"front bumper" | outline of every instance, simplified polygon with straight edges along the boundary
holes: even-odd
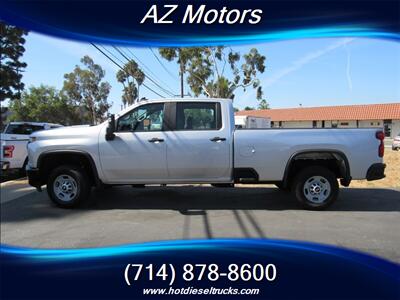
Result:
[[[26,170],[27,175],[28,177],[28,181],[29,185],[30,185],[37,188],[38,189],[40,189],[42,185],[41,177],[40,174],[39,169],[35,168],[31,168],[28,166]]]
[[[0,161],[0,169],[3,170],[8,170],[10,166],[10,163],[7,161]]]
[[[386,165],[387,164],[381,163],[375,163],[370,166],[367,172],[367,173],[366,177],[367,181],[379,180],[380,179],[385,178],[384,169],[385,171]]]

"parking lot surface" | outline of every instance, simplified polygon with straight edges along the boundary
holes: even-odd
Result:
[[[57,208],[48,200],[46,192],[30,191],[10,196],[2,185],[2,197],[8,197],[1,205],[1,243],[31,247],[54,248],[95,247],[119,244],[175,239],[183,239],[231,237],[294,239],[330,244],[356,249],[386,258],[390,260],[400,262],[400,191],[393,189],[364,189],[342,188],[338,201],[326,211],[306,211],[301,209],[289,194],[270,186],[257,187],[215,188],[208,186],[179,186],[135,188],[129,186],[93,190],[90,202],[80,209],[68,210]]]

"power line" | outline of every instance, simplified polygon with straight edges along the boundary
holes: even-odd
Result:
[[[173,92],[169,91],[156,82],[155,80],[148,75],[145,76],[158,87],[164,92],[170,95],[171,96],[175,95],[174,94]],[[112,47],[129,62],[132,59],[130,59],[119,49],[115,46]]]
[[[132,51],[128,48],[125,48],[130,54],[131,55],[136,59],[134,60],[137,60],[139,64],[141,64],[143,68],[144,68],[151,74],[156,77],[156,76],[152,71],[152,70],[145,65]]]
[[[150,81],[163,91],[171,96],[174,96],[174,93],[171,88],[167,85],[168,89],[163,87],[160,82],[161,81],[157,80],[157,77],[140,59],[128,48],[126,48],[129,52],[134,58],[134,59],[138,61],[139,65],[144,69],[145,69],[155,77],[156,79],[152,78],[148,73],[146,76]],[[131,59],[127,58],[126,53],[124,53],[122,49],[118,49],[118,48],[114,46],[114,47],[125,59],[129,60]]]
[[[99,45],[99,47],[101,46],[103,49],[104,50],[108,52],[112,57],[115,57],[113,58],[117,60],[123,65],[124,65],[124,61],[117,56],[111,51],[104,46],[103,46]]]
[[[104,48],[102,49],[108,52],[112,57],[117,60],[123,65],[125,64],[125,62],[111,51],[105,47],[103,46],[100,47]],[[167,93],[167,94],[171,95],[171,93],[168,93],[168,90]]]
[[[129,48],[125,48],[135,59],[139,64],[142,68],[146,69],[153,77],[157,79],[158,83],[161,84],[160,81],[155,73],[140,60]],[[173,95],[174,92],[173,91],[174,89],[170,87],[167,83],[163,83]],[[121,50],[122,52],[122,49]]]
[[[114,60],[103,51],[97,46],[93,43],[90,44],[94,47],[107,58],[117,66],[121,69],[123,70],[123,68]]]
[[[102,46],[103,49],[105,50],[116,59],[123,65],[125,65],[125,62],[111,51],[106,48],[107,47]],[[146,73],[145,75],[147,76]],[[130,75],[129,73],[128,75]]]
[[[93,43],[90,44],[94,47],[101,53],[117,66],[122,70],[125,72],[125,70],[114,60],[102,50]],[[142,83],[142,85],[152,92],[160,97],[164,98],[166,97],[162,95],[155,91],[151,88],[146,85],[147,84]]]
[[[162,67],[173,79],[177,79],[175,74],[174,76],[165,66],[161,61],[158,56],[154,53],[153,49],[151,47],[149,48],[153,55],[157,60]]]

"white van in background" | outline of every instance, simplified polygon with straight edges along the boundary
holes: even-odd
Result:
[[[234,121],[235,119],[235,127],[238,129],[244,128],[248,129],[263,128],[271,128],[271,119],[269,118],[262,117],[258,117],[246,115],[242,116],[235,116]]]
[[[29,141],[29,135],[34,132],[41,130],[46,130],[60,127],[63,125],[49,123],[27,122],[10,122],[5,128],[3,133],[0,134],[0,166],[2,171],[9,170],[19,170],[22,176],[25,172],[25,167],[28,161],[27,152],[27,145]]]

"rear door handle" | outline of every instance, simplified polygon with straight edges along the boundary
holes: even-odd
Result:
[[[154,138],[150,139],[149,138],[148,142],[155,143],[165,142],[164,141],[164,139]]]
[[[226,138],[216,137],[212,138],[211,137],[210,141],[215,142],[227,141],[226,140]]]

